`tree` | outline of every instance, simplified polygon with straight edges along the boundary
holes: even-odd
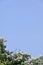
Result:
[[[36,58],[32,59],[31,60],[31,55],[23,52],[17,52],[15,53],[5,50],[6,48],[7,47],[3,44],[7,41],[3,39],[3,38],[1,39],[0,40],[0,65],[43,65],[43,56],[39,56],[41,57],[34,59]]]

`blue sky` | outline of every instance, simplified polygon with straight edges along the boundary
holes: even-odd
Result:
[[[17,50],[21,50],[31,54],[33,57],[37,57],[38,56],[43,55],[43,49],[42,51],[43,47],[43,0],[0,0],[0,37],[2,37],[6,39],[7,39],[7,44],[6,42],[7,48],[8,50],[13,51],[17,49]]]

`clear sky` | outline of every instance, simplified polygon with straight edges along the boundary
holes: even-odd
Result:
[[[15,49],[24,51],[31,54],[33,57],[37,57],[38,56],[43,55],[43,0],[0,0],[0,37],[2,37],[6,39],[7,39],[7,44],[6,42],[7,48],[8,50],[12,51],[16,50]]]

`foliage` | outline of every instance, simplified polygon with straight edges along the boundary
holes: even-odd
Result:
[[[2,39],[0,39],[0,65],[43,65],[43,56],[40,57],[35,59],[31,59],[31,55],[28,54],[23,52],[15,52],[15,53],[7,51],[6,49],[5,51],[6,47],[4,44],[5,41],[6,43],[6,40]]]

